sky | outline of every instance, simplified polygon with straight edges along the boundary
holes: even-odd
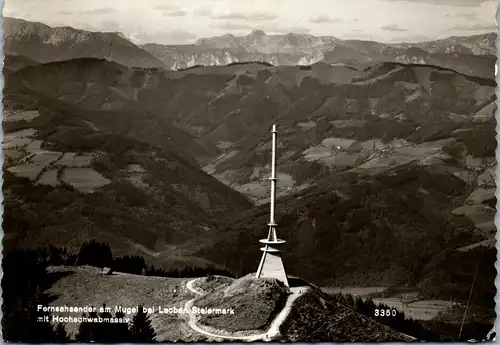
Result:
[[[53,26],[66,26],[93,31],[106,31],[121,32],[135,43],[186,44],[194,43],[196,39],[223,35],[228,33],[238,36],[246,35],[253,30],[262,30],[268,34],[305,33],[317,36],[333,36],[343,39],[360,39],[384,42],[412,42],[425,41],[454,36],[465,36],[496,31],[496,13],[499,0],[138,0],[5,0],[3,15],[44,23]]]

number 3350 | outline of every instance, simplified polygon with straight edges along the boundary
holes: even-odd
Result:
[[[375,309],[374,312],[374,316],[396,316],[397,311],[394,309]]]

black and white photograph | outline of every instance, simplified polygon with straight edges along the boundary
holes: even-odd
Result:
[[[2,321],[1,336],[6,343],[342,342],[495,342],[496,215],[496,83],[497,0],[32,0],[5,0],[2,19],[3,39]]]

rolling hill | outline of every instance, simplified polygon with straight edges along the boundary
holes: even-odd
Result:
[[[141,128],[134,124],[128,126],[135,132],[128,132],[116,125],[126,126],[124,114],[86,111],[64,102],[37,94],[23,93],[23,97],[11,98],[8,82],[4,92],[6,100],[4,114],[4,168],[5,246],[11,249],[35,247],[51,244],[76,249],[84,242],[93,239],[109,243],[121,254],[140,253],[153,260],[168,261],[166,257],[158,258],[157,251],[185,242],[188,238],[209,230],[220,217],[251,207],[251,203],[244,197],[202,171],[189,156],[137,139],[137,132]],[[129,118],[147,121],[145,114],[131,113]],[[175,262],[190,261],[177,256]]]
[[[279,193],[285,193],[307,186],[310,181],[331,169],[342,170],[354,168],[375,169],[392,164],[406,163],[414,159],[424,160],[422,164],[438,163],[452,166],[456,173],[463,174],[475,160],[493,156],[495,144],[493,136],[479,134],[494,132],[495,80],[466,75],[436,66],[387,62],[374,64],[367,67],[332,66],[320,63],[307,68],[297,67],[274,67],[255,63],[195,68],[179,72],[150,69],[129,68],[115,63],[96,59],[78,59],[29,67],[7,75],[7,88],[13,90],[5,96],[5,103],[28,92],[70,103],[88,112],[89,120],[99,127],[134,136],[150,143],[171,149],[179,149],[191,156],[209,173],[257,201],[267,197],[266,177],[269,172],[269,129],[272,123],[278,123],[280,132],[279,162],[281,183]]]
[[[81,110],[80,115],[87,119],[97,129],[123,135],[132,136],[152,144],[186,153],[186,158],[194,161],[198,159],[202,160],[215,155],[216,149],[206,145],[184,131],[176,128],[170,124],[168,113],[164,114],[167,109],[162,109],[161,104],[153,103],[151,107],[145,106],[148,102],[140,95],[142,87],[153,92],[158,99],[162,99],[162,92],[153,85],[145,84],[149,70],[131,69],[113,62],[100,59],[84,58],[78,59],[30,66],[6,75],[6,82],[4,102],[8,107],[14,101],[13,107],[18,107],[16,103],[20,97],[30,97],[35,100],[47,98],[71,104]],[[153,110],[163,117],[156,116]],[[20,107],[25,107],[26,101]]]

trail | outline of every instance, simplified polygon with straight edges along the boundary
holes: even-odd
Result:
[[[198,326],[195,313],[191,313],[191,309],[196,298],[194,298],[186,302],[184,308],[189,311],[187,322],[190,328],[197,332],[213,338],[219,338],[236,340],[255,341],[262,340],[269,341],[278,335],[280,326],[284,322],[290,311],[294,301],[309,289],[308,287],[297,287],[293,288],[290,288],[291,293],[288,297],[285,305],[272,322],[269,328],[266,332],[258,334],[246,336],[235,336],[215,334],[206,331]],[[201,291],[197,290],[193,285],[197,278],[186,282],[186,288],[197,295],[204,295]]]

